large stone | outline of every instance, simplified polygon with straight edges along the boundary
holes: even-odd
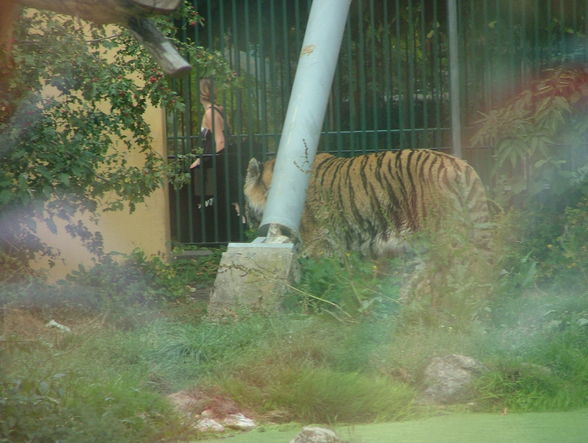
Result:
[[[225,396],[213,389],[205,390],[195,390],[186,390],[177,392],[168,396],[169,400],[176,410],[184,415],[188,422],[192,423],[195,428],[201,432],[211,432],[218,433],[223,432],[227,429],[231,429],[243,431],[248,431],[257,427],[256,422],[239,411],[237,404],[231,399]]]
[[[328,429],[317,427],[304,427],[302,431],[293,439],[289,443],[344,443],[336,434],[334,431]]]
[[[236,317],[243,312],[274,312],[279,311],[283,296],[286,292],[293,277],[296,262],[292,243],[264,243],[262,238],[252,243],[233,243],[229,244],[227,251],[222,255],[208,309],[209,316],[213,318]]]
[[[442,357],[435,357],[427,367],[424,374],[424,383],[426,387],[424,393],[423,400],[427,402],[445,404],[460,402],[468,400],[474,378],[485,370],[484,366],[479,362],[473,358],[457,354],[453,354]]]
[[[209,418],[202,418],[196,422],[195,427],[199,432],[207,433],[208,432],[220,433],[225,431],[225,427],[217,421],[213,419]]]
[[[243,431],[247,431],[256,428],[256,424],[255,421],[245,416],[241,413],[236,413],[238,414],[233,414],[226,416],[222,422],[224,426],[229,428]]]

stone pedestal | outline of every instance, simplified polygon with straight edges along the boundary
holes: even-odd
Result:
[[[230,243],[226,252],[222,255],[208,309],[208,313],[211,318],[238,318],[239,314],[251,312],[263,312],[270,313],[279,311],[282,299],[295,273],[296,260],[292,243],[265,243],[263,238],[259,238],[251,243]]]

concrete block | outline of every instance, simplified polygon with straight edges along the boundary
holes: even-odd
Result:
[[[213,318],[229,318],[238,317],[240,313],[251,312],[264,312],[269,313],[279,311],[282,299],[295,275],[296,261],[293,243],[265,243],[262,238],[250,243],[230,243],[226,252],[222,255],[208,309],[209,316]]]

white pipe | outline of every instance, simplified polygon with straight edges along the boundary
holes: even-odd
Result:
[[[306,194],[311,168],[316,152],[327,106],[351,0],[313,0],[302,49],[300,55],[291,95],[279,145],[272,183],[260,230],[264,233],[272,224],[288,228],[293,233],[298,232]],[[270,229],[271,237],[274,230]]]

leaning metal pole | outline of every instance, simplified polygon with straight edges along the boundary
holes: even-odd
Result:
[[[295,236],[301,219],[310,172],[317,148],[351,0],[314,0],[311,9],[281,138],[271,187],[261,229],[268,232],[251,243],[229,243],[227,250],[222,256],[207,312],[211,318],[238,318],[243,311],[273,312],[280,309],[282,298],[296,274],[294,243],[286,236],[281,235],[284,227]]]
[[[270,192],[260,228],[262,235],[266,233],[269,240],[282,230],[271,227],[285,227],[294,234],[298,231],[303,210],[310,172],[316,152],[328,101],[351,0],[314,0],[311,9],[280,141]]]
[[[457,9],[456,0],[447,0],[448,27],[449,47],[449,64],[450,86],[450,96],[452,136],[452,153],[457,157],[463,158],[461,131],[461,114],[459,66],[458,41],[458,30]]]

